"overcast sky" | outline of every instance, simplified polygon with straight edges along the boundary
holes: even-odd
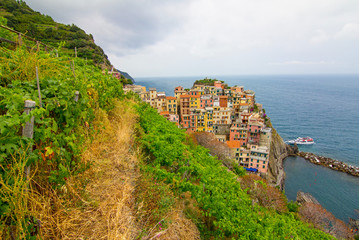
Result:
[[[102,47],[115,67],[129,73],[134,77],[169,76],[259,74],[359,73],[359,0],[158,0],[25,0],[28,5],[36,11],[49,15],[56,21],[67,24],[75,24],[94,36],[96,43]]]

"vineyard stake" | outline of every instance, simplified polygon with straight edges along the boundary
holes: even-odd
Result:
[[[34,120],[34,116],[32,116],[29,122],[26,122],[24,128],[23,126],[22,136],[25,137],[32,139],[33,139]],[[24,113],[28,115],[36,106],[36,105],[35,101],[29,100],[25,100],[24,109]],[[26,166],[28,167],[25,167],[25,173],[27,180],[29,180],[30,172],[30,166]],[[32,151],[32,147],[30,145],[29,151]]]
[[[79,96],[79,91],[75,91],[75,95],[74,100],[76,102],[78,102]]]
[[[19,44],[21,47],[22,44],[22,40],[21,33],[18,33],[18,38]]]
[[[40,89],[39,78],[37,65],[36,67],[36,72],[37,86],[38,90],[39,104],[41,108],[42,106],[42,101]]]
[[[69,59],[68,59],[70,63],[70,66],[72,70],[75,80],[76,80],[76,76],[74,66],[74,61],[72,61]]]

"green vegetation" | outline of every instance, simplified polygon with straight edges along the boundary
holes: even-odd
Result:
[[[216,79],[207,78],[200,80],[196,80],[194,83],[194,85],[205,85],[214,86],[214,82],[219,81],[223,83],[225,82],[223,81],[218,80]]]
[[[51,46],[58,47],[64,43],[65,53],[74,55],[74,49],[77,48],[77,56],[83,58],[92,59],[93,63],[109,69],[111,68],[111,64],[101,47],[97,46],[94,42],[93,36],[91,34],[87,34],[81,29],[74,24],[70,25],[61,24],[54,21],[50,16],[44,15],[31,9],[24,1],[8,0],[2,0],[0,3],[0,17],[5,17],[7,20],[7,25],[11,28],[22,33],[26,33],[26,35]]]
[[[0,235],[9,236],[9,230],[16,226],[24,238],[30,236],[37,226],[28,227],[26,223],[29,219],[34,217],[25,209],[18,206],[25,206],[28,198],[24,191],[29,185],[23,173],[25,167],[30,166],[36,170],[36,175],[32,176],[38,188],[44,189],[46,185],[53,189],[61,189],[68,178],[82,173],[90,165],[81,162],[80,155],[83,151],[83,144],[93,133],[93,121],[97,110],[108,111],[114,108],[114,99],[123,98],[122,86],[119,80],[107,74],[103,74],[100,69],[80,58],[68,62],[68,57],[57,57],[52,53],[29,51],[23,47],[18,47],[15,51],[0,47],[0,54],[1,63],[0,68],[0,182],[1,187],[0,198]],[[33,139],[23,137],[21,133],[23,127],[32,117],[34,118],[34,132]],[[27,98],[36,101],[37,108],[32,110],[30,115],[23,114],[24,108],[24,102]],[[42,107],[39,103],[36,80],[35,67],[39,68],[39,74],[42,102]],[[79,91],[80,95],[78,102],[74,101],[75,91]],[[71,63],[76,66],[72,69]]]
[[[282,196],[262,180],[245,176],[242,168],[235,166],[231,172],[215,157],[210,156],[208,150],[193,143],[190,137],[173,123],[166,120],[147,104],[139,102],[138,98],[126,99],[132,95],[124,96],[121,81],[103,72],[101,68],[82,58],[73,59],[61,50],[61,43],[57,50],[61,57],[56,57],[54,52],[44,52],[22,46],[10,49],[0,46],[0,238],[5,239],[80,239],[83,233],[103,237],[103,231],[112,239],[132,239],[119,236],[134,236],[138,238],[154,236],[156,231],[173,226],[173,219],[181,221],[178,232],[188,225],[196,224],[194,235],[199,231],[203,239],[287,239],[332,239],[328,235],[300,221],[293,206],[282,200]],[[22,1],[5,0],[1,2],[1,16],[6,17],[9,25],[20,31],[26,31],[27,21],[31,26],[33,37],[37,38],[50,29],[66,36],[68,30],[79,37],[83,33],[77,27],[55,24],[50,17],[34,12]],[[34,139],[22,137],[22,127],[34,117]],[[24,114],[24,100],[33,99],[38,106],[28,115]],[[136,143],[132,142],[132,126],[137,116],[129,110],[136,105],[138,118]],[[42,105],[39,101],[35,67],[39,70]],[[93,231],[81,232],[83,225],[99,227]],[[42,39],[48,43],[58,43],[52,38],[43,34]],[[74,100],[75,91],[79,91],[79,101]],[[31,166],[30,175],[26,175],[24,170]],[[100,189],[101,193],[89,194]],[[201,81],[215,81],[210,78]],[[94,159],[101,159],[95,165]],[[106,203],[102,197],[105,191]],[[125,230],[121,235],[118,229]],[[180,215],[181,210],[187,218]],[[109,224],[114,228],[109,231]],[[140,230],[133,230],[137,225]],[[97,221],[91,220],[94,215]],[[184,231],[181,236],[186,236]]]
[[[70,200],[80,209],[88,205],[89,197],[84,189],[91,180],[82,176],[91,166],[91,162],[83,162],[80,157],[84,150],[84,142],[93,140],[95,113],[111,112],[117,100],[124,97],[120,83],[114,78],[82,59],[75,59],[75,76],[67,58],[58,58],[53,54],[18,48],[14,51],[0,47],[1,68],[0,97],[0,129],[1,133],[0,164],[0,183],[2,187],[0,194],[0,234],[4,239],[15,233],[20,238],[35,238],[39,232],[37,221],[42,216],[38,211],[33,199],[38,199],[49,193],[62,198],[60,206],[57,202],[50,204],[50,209],[67,208]],[[218,239],[228,238],[251,239],[290,238],[307,239],[331,239],[327,235],[298,220],[296,213],[289,212],[280,197],[270,198],[273,190],[263,181],[259,179],[252,181],[242,177],[244,169],[234,168],[235,172],[228,171],[216,157],[210,156],[208,150],[194,144],[189,136],[174,124],[166,120],[146,103],[136,103],[139,120],[137,131],[137,144],[142,150],[142,162],[139,166],[143,176],[136,182],[136,198],[140,207],[136,216],[139,222],[145,222],[138,237],[154,234],[154,229],[166,228],[172,226],[172,220],[167,218],[179,202],[184,202],[184,214],[196,224],[203,239],[213,238]],[[21,129],[31,116],[35,119],[34,139],[28,139],[21,136]],[[34,99],[39,107],[33,110],[30,116],[23,114],[23,104],[26,99]],[[42,100],[43,106],[39,106],[36,83],[35,66],[39,69]],[[79,178],[77,188],[81,192],[75,194],[69,184],[71,178]],[[23,169],[31,165],[31,181],[25,175]],[[80,91],[80,98],[78,102],[74,101],[74,91]],[[272,199],[279,199],[278,207],[273,206]],[[47,231],[55,231],[47,224]],[[97,120],[96,126],[103,124]],[[71,200],[74,195],[76,200]]]
[[[140,118],[140,123],[138,140],[148,157],[143,167],[143,171],[155,176],[157,181],[168,184],[177,195],[187,192],[190,192],[201,210],[201,222],[197,226],[201,233],[201,237],[205,239],[213,238],[218,239],[226,238],[245,239],[284,239],[288,238],[301,239],[331,239],[331,237],[318,230],[314,229],[299,220],[296,214],[284,209],[281,213],[271,208],[267,208],[253,202],[246,189],[242,189],[237,175],[227,170],[215,157],[209,156],[207,149],[193,144],[182,130],[156,113],[156,111],[146,104],[140,104],[138,111]],[[266,186],[262,181],[257,182],[261,185],[264,190]]]

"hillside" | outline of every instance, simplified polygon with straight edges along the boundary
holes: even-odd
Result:
[[[2,0],[0,3],[0,17],[3,17],[7,19],[7,26],[22,33],[26,33],[26,35],[56,48],[60,46],[64,47],[63,52],[68,54],[74,56],[74,49],[77,48],[77,56],[86,59],[92,60],[94,64],[102,67],[103,68],[111,69],[112,65],[107,56],[101,47],[95,44],[95,41],[92,34],[88,34],[83,30],[75,25],[67,25],[55,22],[50,16],[42,14],[31,9],[24,1],[8,0]],[[132,77],[126,73],[124,77],[133,81]]]
[[[312,223],[302,221],[295,203],[288,202],[282,192],[271,186],[264,180],[252,175],[245,175],[243,169],[236,167],[231,171],[215,156],[211,156],[206,148],[196,145],[186,133],[160,115],[155,110],[132,93],[124,94],[122,85],[116,78],[82,58],[75,58],[60,49],[59,56],[52,52],[39,51],[20,46],[14,49],[0,46],[0,207],[0,239],[246,239],[333,239],[333,237],[313,227]],[[30,100],[37,106],[24,106]]]

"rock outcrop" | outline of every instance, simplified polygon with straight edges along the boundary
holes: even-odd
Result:
[[[328,211],[310,194],[299,191],[297,194],[297,202],[300,206],[298,210],[298,214],[300,218],[304,221],[312,223],[315,227],[339,239],[353,239],[354,235],[353,234],[355,230],[355,226],[350,229],[344,222],[336,218],[333,214]],[[356,224],[353,222],[354,225]]]
[[[318,204],[318,205],[320,204],[311,194],[302,192],[300,191],[298,191],[297,194],[297,196],[296,200],[299,204],[310,203]]]
[[[283,160],[287,157],[292,155],[296,155],[298,152],[298,146],[291,146],[285,143],[281,137],[273,127],[272,129],[272,134],[270,151],[268,169],[268,173],[266,179],[270,184],[283,190],[285,177],[285,174],[283,166]],[[268,127],[272,127],[270,121],[267,124]]]

